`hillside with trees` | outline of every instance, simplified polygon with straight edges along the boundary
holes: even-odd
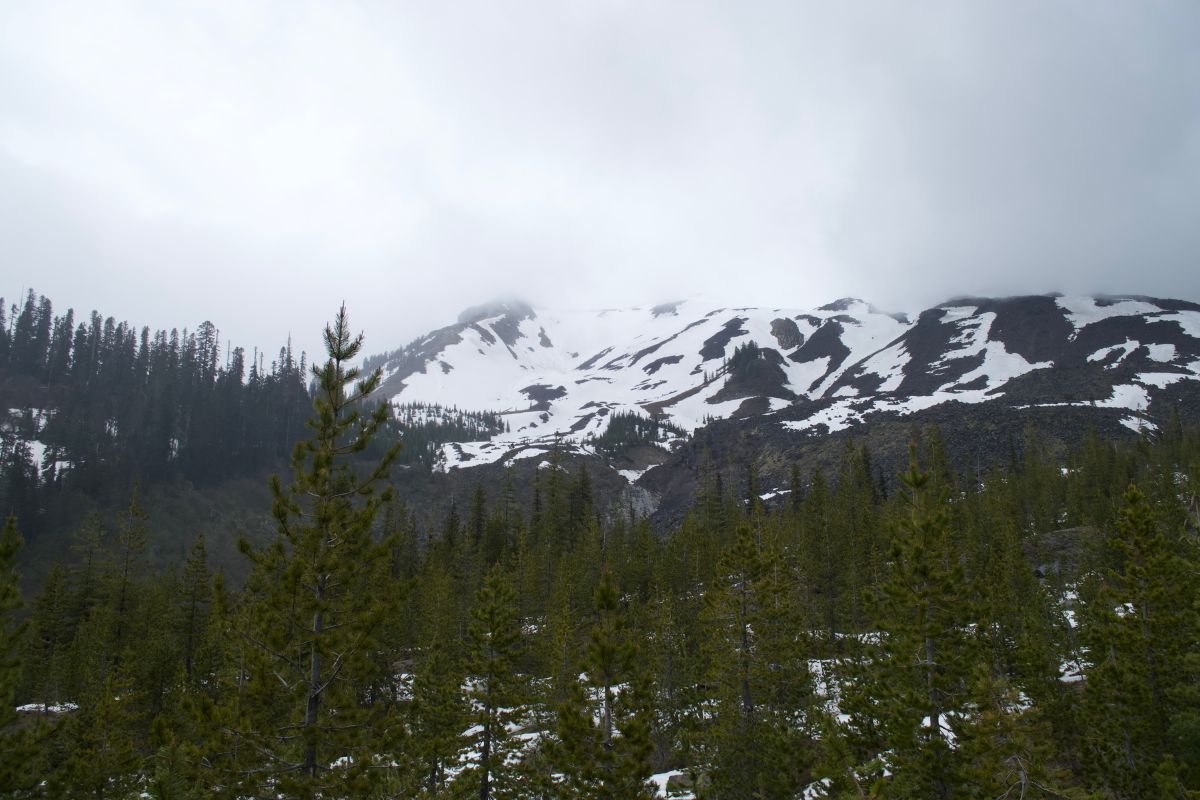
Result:
[[[1063,459],[1051,456],[1033,431],[1007,464],[957,470],[937,427],[915,432],[906,470],[883,482],[868,447],[848,440],[833,470],[793,471],[788,490],[765,502],[754,469],[733,476],[704,456],[692,505],[677,526],[658,532],[638,513],[603,514],[587,464],[572,465],[556,450],[535,470],[528,498],[509,481],[476,485],[469,502],[436,519],[414,512],[390,487],[404,449],[377,438],[389,423],[386,409],[360,402],[382,376],[351,365],[359,346],[343,313],[326,329],[327,359],[313,370],[313,397],[284,475],[270,484],[274,538],[242,544],[248,579],[236,587],[211,565],[201,537],[176,568],[146,568],[147,517],[135,482],[112,528],[81,525],[37,589],[20,598],[17,563],[23,520],[10,517],[0,541],[0,694],[0,790],[12,797],[352,797],[611,798],[973,797],[1182,798],[1200,792],[1200,505],[1200,430],[1176,417],[1158,433],[1119,443],[1090,435]]]

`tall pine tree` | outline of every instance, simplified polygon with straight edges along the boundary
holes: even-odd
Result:
[[[378,369],[359,382],[359,370],[349,365],[361,349],[362,335],[353,336],[344,305],[324,333],[328,361],[313,368],[316,386],[312,438],[298,443],[292,456],[293,480],[287,491],[277,477],[271,481],[278,535],[273,543],[257,552],[243,541],[240,548],[254,561],[246,591],[246,622],[241,632],[247,642],[246,682],[230,732],[242,744],[233,772],[255,792],[266,784],[289,796],[316,797],[336,786],[339,793],[363,788],[374,758],[389,745],[385,731],[388,708],[383,698],[367,696],[382,619],[393,610],[371,588],[388,568],[391,542],[377,540],[373,531],[376,512],[391,492],[375,492],[399,452],[397,443],[374,466],[361,470],[353,461],[386,421],[386,405],[363,409],[382,377]]]

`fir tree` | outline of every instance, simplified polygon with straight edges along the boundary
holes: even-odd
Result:
[[[66,757],[49,782],[48,788],[57,796],[97,798],[124,798],[129,796],[139,781],[138,769],[144,755],[138,749],[137,732],[142,723],[137,711],[137,699],[133,685],[125,674],[113,670],[94,684],[80,700],[78,709],[68,715],[62,733],[66,746]]]
[[[73,598],[67,568],[56,561],[47,573],[41,591],[34,601],[27,667],[29,675],[26,682],[36,699],[45,704],[55,704],[64,699],[69,677],[69,649],[73,634],[72,613]]]

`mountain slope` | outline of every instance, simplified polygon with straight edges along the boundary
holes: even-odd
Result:
[[[1146,414],[1153,397],[1171,383],[1200,379],[1200,305],[1184,301],[1131,297],[1030,296],[1010,298],[960,298],[923,311],[915,317],[885,313],[858,299],[843,299],[813,310],[712,307],[692,300],[648,308],[593,311],[536,310],[522,303],[499,303],[467,310],[456,322],[380,359],[387,377],[379,393],[394,403],[421,402],[500,412],[508,429],[489,441],[444,445],[440,461],[446,469],[543,455],[557,440],[586,454],[614,414],[630,412],[660,418],[686,434],[718,419],[753,418],[805,436],[840,431],[878,415],[904,415],[945,403],[1003,403],[1017,409],[1071,405],[1118,410],[1129,429],[1155,424]],[[678,444],[679,434],[665,434],[660,444],[667,450]]]

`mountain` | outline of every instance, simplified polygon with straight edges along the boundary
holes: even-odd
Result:
[[[1031,443],[1062,464],[1091,430],[1109,441],[1200,417],[1200,304],[1148,297],[959,298],[912,315],[885,313],[860,300],[844,299],[815,309],[730,308],[697,300],[622,310],[550,310],[512,301],[468,309],[458,320],[392,352],[366,359],[387,372],[378,396],[397,408],[377,448],[399,437],[405,446],[391,476],[397,501],[434,527],[483,488],[490,498],[505,490],[528,501],[544,478],[543,464],[558,463],[576,475],[586,465],[598,510],[607,515],[631,508],[668,531],[689,508],[705,469],[717,472],[727,492],[744,498],[751,490],[773,502],[787,495],[794,469],[804,482],[814,469],[836,470],[847,446],[867,447],[878,482],[886,486],[904,465],[915,428],[937,424],[953,466],[976,471],[1021,457]],[[288,472],[287,454],[305,434],[310,401],[304,382],[305,363],[284,346],[269,363],[234,347],[223,360],[215,325],[205,322],[194,331],[151,333],[93,312],[80,324],[30,293],[10,324],[0,325],[0,510],[21,518],[27,563],[46,568],[95,511],[107,526],[128,503],[133,483],[139,482],[155,535],[148,548],[152,564],[178,563],[189,536],[205,531],[214,561],[235,579],[245,563],[235,546],[239,535],[261,543],[273,535],[265,477]]]
[[[943,411],[983,405],[1036,415],[1037,409],[1085,410],[1093,419],[1115,422],[1132,431],[1155,428],[1163,420],[1154,403],[1173,385],[1200,381],[1200,303],[1143,297],[1046,295],[1003,298],[957,298],[914,315],[887,313],[859,299],[845,298],[814,309],[723,308],[692,300],[650,307],[591,311],[538,309],[516,301],[469,308],[453,323],[371,362],[386,371],[379,395],[393,403],[438,404],[501,414],[507,429],[485,441],[442,444],[437,464],[445,470],[538,458],[558,442],[580,454],[591,455],[613,418],[633,413],[664,422],[656,443],[665,455],[681,447],[689,436],[719,420],[742,420],[800,439],[861,428],[879,420],[901,418],[938,406]],[[623,473],[632,482],[652,463]]]

